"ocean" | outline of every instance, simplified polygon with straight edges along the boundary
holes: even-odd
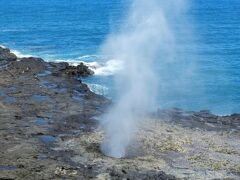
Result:
[[[67,61],[73,64],[76,64],[82,61],[88,63],[95,71],[95,76],[83,79],[94,92],[105,96],[115,101],[116,88],[113,84],[114,75],[118,71],[120,64],[116,61],[103,56],[99,53],[99,49],[106,39],[109,33],[117,31],[120,25],[130,0],[96,0],[92,1],[86,0],[10,0],[0,0],[0,45],[8,47],[16,54],[20,57],[29,56],[38,56],[48,61]],[[191,80],[192,86],[187,86],[187,91],[176,91],[177,87],[171,88],[171,84],[166,87],[168,92],[159,99],[158,107],[163,108],[171,108],[176,107],[195,111],[207,109],[217,114],[223,115],[240,112],[240,4],[240,0],[189,0],[190,5],[187,16],[191,19],[190,24],[193,31],[194,48],[189,47],[187,50],[187,56],[190,60],[195,57],[192,61],[196,61],[198,74]],[[188,44],[187,37],[181,37],[187,41],[183,41],[186,48]]]

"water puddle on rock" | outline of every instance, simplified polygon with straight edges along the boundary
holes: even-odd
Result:
[[[41,126],[48,125],[48,121],[42,118],[37,118],[39,117],[35,118],[35,121],[37,125]]]
[[[12,171],[17,169],[17,167],[15,166],[10,166],[0,165],[0,171]]]
[[[60,93],[64,93],[68,90],[65,88],[57,88],[53,90],[57,91],[56,92]]]
[[[0,96],[4,96],[5,95],[4,91],[0,90]]]
[[[4,103],[9,105],[15,102],[15,98],[8,96],[7,95],[4,99]]]
[[[56,138],[50,135],[43,135],[39,137],[39,140],[44,143],[47,144],[54,143],[56,140]]]
[[[49,83],[48,81],[42,80],[40,82],[40,86],[48,89],[51,89],[59,93],[64,93],[68,90],[65,88],[60,88],[57,84]]]
[[[42,72],[37,75],[38,77],[42,77],[47,76],[52,74],[51,71],[46,70]]]
[[[50,99],[50,97],[48,96],[37,95],[33,95],[31,98],[32,100],[39,101],[45,101],[45,100],[49,101]]]
[[[83,130],[87,128],[88,127],[84,124],[81,124],[80,127],[81,130]]]
[[[4,65],[0,65],[0,69],[4,69],[8,67],[9,64],[2,64]]]
[[[41,85],[39,86],[43,86],[41,87],[52,89],[57,88],[57,86],[58,85],[54,84],[47,82],[49,81],[41,80],[39,84]]]
[[[38,160],[44,160],[48,158],[48,156],[44,154],[38,154],[37,157]]]
[[[16,91],[17,90],[16,86],[12,86],[8,88],[10,91]]]
[[[83,96],[85,96],[81,93],[75,90],[73,93],[72,98],[73,99],[76,101],[78,101],[83,102]]]
[[[76,101],[82,101],[82,98],[78,96],[72,96],[72,100],[73,99]]]

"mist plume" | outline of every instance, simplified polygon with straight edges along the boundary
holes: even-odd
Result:
[[[157,73],[161,68],[155,67],[157,61],[164,65],[167,62],[174,62],[176,58],[179,45],[177,41],[175,25],[181,21],[182,15],[186,8],[186,0],[132,0],[128,10],[127,16],[125,17],[121,26],[118,32],[112,33],[108,36],[106,41],[102,47],[102,52],[105,54],[110,55],[115,59],[120,60],[124,67],[116,74],[115,84],[118,90],[118,97],[117,101],[105,116],[102,124],[105,131],[105,138],[102,147],[103,153],[109,156],[119,158],[126,156],[126,150],[136,130],[136,124],[150,111],[156,106],[156,101],[161,85],[162,78],[161,73]]]

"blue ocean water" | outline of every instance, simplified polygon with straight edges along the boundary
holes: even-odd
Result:
[[[63,60],[73,62],[84,61],[98,67],[96,76],[84,80],[86,81],[93,90],[114,100],[115,89],[113,85],[113,78],[114,72],[119,66],[116,62],[107,60],[103,58],[98,54],[99,48],[106,38],[109,33],[117,30],[129,0],[96,0],[92,1],[86,0],[10,0],[0,0],[0,44],[8,47],[14,50],[19,56],[30,55],[39,56],[47,60]],[[228,114],[236,112],[240,112],[240,7],[240,0],[211,0],[207,1],[201,0],[188,0],[192,3],[188,13],[191,18],[191,25],[195,33],[194,42],[197,51],[188,49],[189,58],[197,56],[198,76],[200,77],[193,80],[193,87],[182,93],[168,86],[170,92],[159,100],[159,106],[163,108],[179,107],[189,110],[194,110],[209,109],[215,113],[222,114]],[[194,83],[194,81],[201,81],[201,83]],[[201,92],[197,93],[198,89],[202,89]]]

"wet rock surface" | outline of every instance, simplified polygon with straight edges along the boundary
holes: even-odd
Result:
[[[103,136],[103,132],[98,124],[99,118],[111,103],[105,98],[91,92],[87,86],[76,78],[80,76],[85,76],[85,73],[66,73],[71,67],[66,63],[60,63],[46,62],[39,58],[28,58],[8,59],[0,52],[0,56],[4,57],[6,66],[0,67],[0,136],[1,140],[0,155],[0,179],[184,179],[221,179],[225,178],[240,179],[240,151],[239,114],[222,117],[214,115],[207,111],[195,112],[185,112],[179,109],[167,110],[160,110],[141,122],[136,137],[127,152],[126,158],[118,159],[104,156],[99,149]]]

